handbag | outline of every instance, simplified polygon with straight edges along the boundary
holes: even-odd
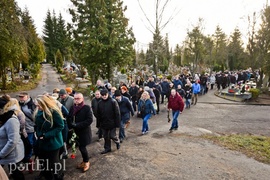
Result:
[[[153,105],[155,110],[157,110],[157,103],[154,103]]]

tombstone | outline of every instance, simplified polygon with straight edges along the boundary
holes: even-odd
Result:
[[[119,74],[118,76],[118,80],[119,82],[117,83],[124,82],[126,85],[128,81],[127,80],[127,75],[125,74]]]

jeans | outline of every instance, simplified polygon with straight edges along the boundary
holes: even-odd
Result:
[[[189,107],[191,100],[192,99],[186,99],[186,108]]]
[[[151,117],[151,114],[146,114],[143,118],[142,132],[150,131],[149,130],[148,121]]]
[[[33,148],[33,146],[36,141],[35,134],[33,133],[27,133],[28,135],[28,137],[27,137],[29,141],[32,146]],[[30,153],[25,156],[24,160],[28,160],[31,159],[31,158],[33,154],[33,149],[31,149]]]
[[[109,150],[111,150],[111,138],[117,145],[117,143],[121,143],[120,142],[117,136],[116,135],[116,128],[112,128],[114,129],[102,129],[104,141],[105,141],[104,145],[104,149],[108,151]]]
[[[175,111],[173,109],[172,113],[173,119],[171,127],[171,129],[176,128],[178,128],[178,117],[180,113],[180,111],[179,110]]]
[[[125,126],[128,120],[130,120],[130,114],[128,113],[124,114],[121,116],[121,119],[119,131],[119,139],[121,140],[125,138],[126,137],[125,134]]]

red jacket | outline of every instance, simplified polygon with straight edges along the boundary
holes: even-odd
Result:
[[[176,95],[173,97],[171,94],[169,98],[168,109],[176,110],[180,110],[182,112],[184,108],[184,103],[182,98],[177,92]]]

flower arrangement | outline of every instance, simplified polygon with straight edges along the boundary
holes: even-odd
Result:
[[[89,92],[90,98],[91,99],[95,97],[95,92],[97,89],[98,88],[94,85],[91,85],[87,88],[89,88]]]
[[[75,159],[76,155],[76,138],[77,136],[75,132],[73,131],[71,139],[70,138],[69,143],[73,146],[71,147],[72,149],[72,153],[70,157],[72,158],[70,159]]]

